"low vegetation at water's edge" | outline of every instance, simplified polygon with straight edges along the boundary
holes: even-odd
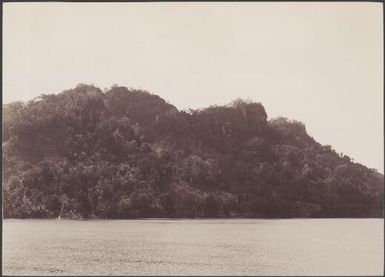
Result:
[[[337,153],[329,146],[323,146],[310,137],[302,123],[284,118],[269,119],[261,103],[237,100],[225,106],[213,106],[199,110],[179,111],[159,97],[144,91],[115,86],[104,92],[93,86],[81,85],[56,95],[44,95],[27,103],[17,102],[3,105],[3,217],[28,218],[56,217],[69,218],[127,218],[150,217],[321,217],[383,217],[384,175],[352,161],[348,156]]]

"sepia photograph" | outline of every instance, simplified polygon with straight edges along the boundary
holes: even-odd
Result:
[[[384,19],[382,2],[183,2],[49,2],[4,2],[2,9],[2,276],[384,276]]]

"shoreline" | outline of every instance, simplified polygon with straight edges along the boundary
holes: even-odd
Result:
[[[191,220],[189,221],[198,220],[208,220],[206,221],[213,220],[309,220],[313,219],[324,220],[330,220],[334,219],[338,220],[345,219],[384,219],[384,217],[318,217],[312,217],[305,218],[301,217],[283,218],[255,218],[239,217],[234,218],[128,218],[124,219],[124,218],[120,219],[108,218],[102,219],[104,218],[84,218],[86,219],[78,218],[80,219],[72,218],[64,218],[60,219],[54,218],[4,218],[1,220],[40,220],[73,221],[149,221],[153,220],[164,221],[168,220],[169,221],[174,221]]]

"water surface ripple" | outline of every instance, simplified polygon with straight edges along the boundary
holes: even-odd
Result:
[[[383,275],[384,251],[383,219],[295,219],[275,220],[243,219],[207,220],[91,220],[87,221],[57,220],[24,220],[8,219],[3,221],[3,274],[8,275]]]

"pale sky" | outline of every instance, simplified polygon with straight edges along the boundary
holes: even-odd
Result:
[[[309,134],[322,144],[330,144],[338,153],[343,152],[362,164],[383,172],[384,163],[383,110],[383,38],[382,3],[290,3],[286,2],[266,3],[227,2],[197,3],[155,3],[3,3],[3,104],[18,100],[27,101],[41,94],[57,93],[74,87],[79,83],[91,83],[103,89],[114,84],[143,89],[160,96],[180,109],[204,107],[215,104],[226,104],[236,98],[249,98],[264,105],[269,117],[283,116],[304,122]]]

